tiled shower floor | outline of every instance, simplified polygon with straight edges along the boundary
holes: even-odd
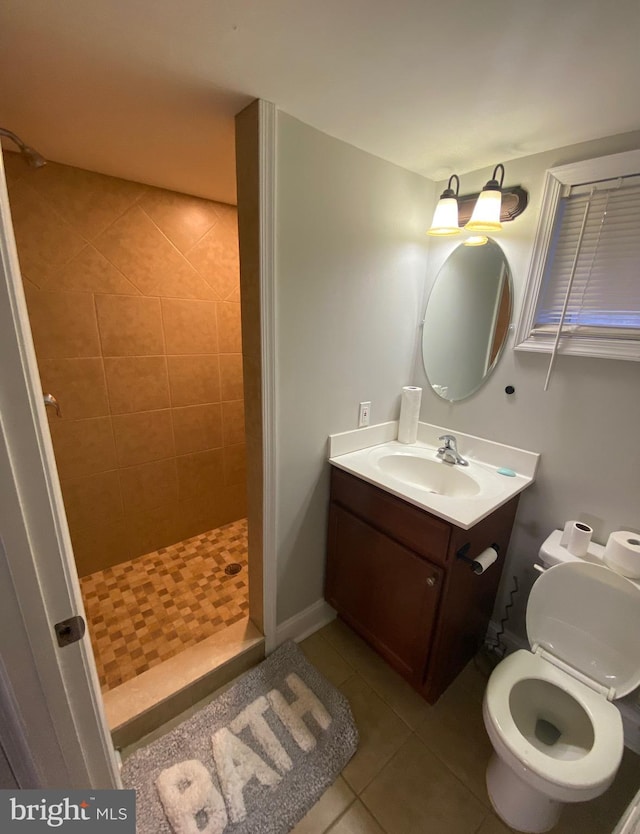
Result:
[[[85,577],[80,581],[101,687],[109,690],[218,632],[248,615],[247,536],[246,518]],[[224,573],[225,565],[237,561],[243,568],[235,577]]]

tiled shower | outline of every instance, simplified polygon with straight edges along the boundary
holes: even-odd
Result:
[[[234,207],[53,163],[39,169],[29,168],[18,154],[4,153],[16,241],[43,391],[57,397],[62,416],[48,410],[52,439],[74,551],[102,684],[107,690],[247,614],[245,449],[237,221]],[[223,573],[231,561],[242,566],[236,575]]]

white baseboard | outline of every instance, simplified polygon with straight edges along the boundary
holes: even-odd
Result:
[[[276,647],[290,639],[299,642],[333,620],[337,616],[336,612],[325,600],[321,599],[276,627]]]

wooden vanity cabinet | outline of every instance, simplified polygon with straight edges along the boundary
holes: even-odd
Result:
[[[337,468],[332,468],[325,597],[345,621],[357,632],[392,666],[433,704],[482,645],[492,610],[518,502],[516,497],[469,530],[463,530]],[[497,562],[481,575],[474,574],[470,565],[455,555],[467,544],[466,555],[472,559],[494,543],[500,548]]]

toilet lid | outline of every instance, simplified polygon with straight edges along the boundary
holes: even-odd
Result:
[[[526,623],[528,639],[532,647],[537,644],[567,664],[609,689],[613,689],[615,699],[624,696],[640,685],[640,589],[633,583],[604,566],[585,562],[562,563],[546,570],[534,584],[527,604]]]

